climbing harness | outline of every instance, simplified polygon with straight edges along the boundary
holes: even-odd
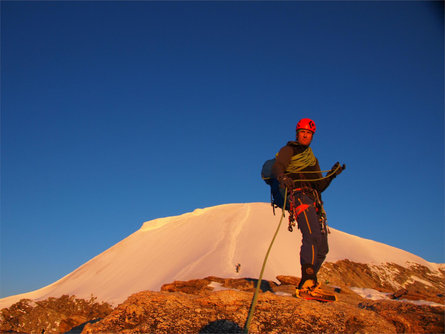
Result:
[[[340,165],[333,170],[313,171],[300,171],[297,173],[301,174],[318,172],[321,173],[327,172],[327,175],[324,177],[313,179],[293,179],[294,182],[310,182],[319,181],[330,178],[337,172],[339,168],[343,168],[344,170],[345,166],[340,167]],[[268,175],[272,175],[272,165],[274,160],[268,160],[263,167],[262,178],[267,184],[271,185],[274,177]],[[271,190],[271,204],[273,211],[274,216],[275,214],[275,208],[281,207],[281,204],[277,205],[274,200],[274,195]],[[286,208],[291,212],[293,210],[288,209],[288,204],[286,204]],[[286,176],[290,173],[285,173]],[[318,199],[318,194],[316,196]]]
[[[309,197],[315,199],[312,205],[315,209],[319,219],[321,232],[324,234],[327,232],[330,233],[327,226],[327,222],[326,213],[324,209],[322,201],[319,197],[318,192],[311,188],[296,188],[291,191],[289,197],[289,221],[288,230],[293,233],[293,229],[296,225],[297,218],[299,214],[310,206],[309,204],[302,204],[298,206],[295,206],[297,193],[304,193],[310,195]]]

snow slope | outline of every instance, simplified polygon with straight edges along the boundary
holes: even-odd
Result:
[[[249,203],[245,204],[230,204],[201,209],[181,215],[148,221],[137,231],[56,282],[39,290],[0,299],[0,308],[7,307],[23,298],[40,299],[60,296],[64,294],[75,295],[80,298],[88,298],[94,295],[101,301],[117,304],[123,301],[133,293],[145,290],[158,291],[163,284],[177,280],[186,280],[205,277],[210,275],[229,278],[244,277],[258,277],[264,257],[280,218],[281,210],[274,216],[269,203]],[[437,272],[439,265],[427,261],[411,253],[377,242],[355,236],[330,228],[330,251],[326,261],[333,262],[344,259],[348,259],[355,262],[378,264],[388,262],[406,266],[415,262]],[[287,231],[287,215],[270,253],[263,279],[275,280],[277,275],[287,275],[300,276],[299,261],[299,251],[301,244],[301,234],[297,228],[291,233]],[[237,273],[234,266],[241,263],[241,270]]]

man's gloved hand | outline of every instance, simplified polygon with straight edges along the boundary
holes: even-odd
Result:
[[[329,173],[329,175],[332,175],[332,177],[336,177],[338,175],[345,169],[346,169],[346,165],[344,163],[343,166],[340,166],[340,163],[338,162],[337,161],[331,169]]]
[[[277,179],[279,182],[281,187],[283,188],[287,188],[288,190],[292,190],[294,186],[294,184],[293,180],[289,177],[283,174],[282,174],[278,176]]]

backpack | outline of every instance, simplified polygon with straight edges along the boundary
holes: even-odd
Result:
[[[262,178],[266,184],[270,186],[271,200],[271,204],[273,208],[278,207],[283,208],[284,204],[284,195],[285,197],[284,189],[280,187],[278,180],[274,176],[272,172],[272,167],[276,159],[270,159],[265,162],[262,167],[261,174]],[[289,202],[287,201],[285,210],[289,210]]]

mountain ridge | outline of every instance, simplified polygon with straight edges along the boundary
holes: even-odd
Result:
[[[275,217],[268,203],[238,203],[220,205],[202,209],[176,216],[160,218],[143,223],[141,228],[54,283],[40,289],[26,293],[0,299],[0,308],[6,307],[23,298],[42,299],[68,294],[83,298],[87,298],[93,295],[102,301],[118,304],[133,293],[146,290],[158,291],[165,282],[215,276],[232,278],[249,277],[257,277],[266,250],[279,219],[280,210]],[[444,265],[429,262],[416,255],[394,247],[339,231],[331,227],[330,248],[326,262],[333,263],[341,260],[348,259],[354,262],[376,265],[391,263],[408,268],[413,265],[425,266],[432,273],[442,277]],[[299,275],[299,263],[298,254],[302,239],[297,228],[293,233],[288,233],[285,219],[271,253],[264,275],[264,279],[275,280],[277,275]],[[235,270],[240,263],[240,271]]]

